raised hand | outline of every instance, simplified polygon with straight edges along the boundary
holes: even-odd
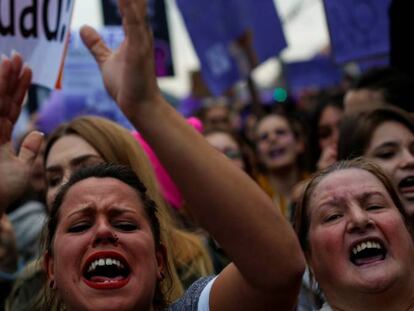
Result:
[[[11,59],[3,56],[0,65],[0,177],[0,217],[9,204],[19,196],[25,189],[27,185],[29,168],[39,151],[43,135],[38,132],[33,132],[27,136],[22,145],[19,155],[15,155],[11,142],[12,131],[20,113],[25,94],[30,85],[32,76],[31,69],[24,65],[20,54],[14,53]]]
[[[118,104],[127,117],[131,119],[136,113],[136,105],[141,105],[154,102],[160,95],[156,80],[153,57],[153,40],[151,31],[147,22],[146,12],[146,0],[120,0],[119,5],[123,21],[123,26],[125,34],[125,39],[121,46],[115,51],[110,50],[95,30],[91,27],[85,26],[81,29],[81,36],[85,44],[89,49],[95,58],[100,67],[105,85],[108,91]]]

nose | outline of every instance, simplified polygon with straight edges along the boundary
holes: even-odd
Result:
[[[98,219],[96,225],[96,230],[92,246],[95,247],[102,245],[112,245],[117,246],[118,244],[118,238],[112,227],[107,221],[106,219]]]
[[[405,169],[410,168],[408,169],[414,168],[414,156],[410,150],[406,149],[404,149],[400,163],[400,168]]]
[[[365,232],[369,230],[374,228],[375,226],[374,222],[370,218],[368,212],[362,208],[358,206],[354,206],[350,209],[349,216],[349,220],[347,226],[347,231],[350,233],[358,233]]]

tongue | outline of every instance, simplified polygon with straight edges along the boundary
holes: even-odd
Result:
[[[362,258],[355,259],[355,264],[358,266],[360,266],[372,263],[378,261],[383,260],[383,256],[381,255],[377,255],[377,256]]]
[[[98,276],[94,276],[89,279],[93,282],[99,283],[108,282],[119,281],[125,278],[121,276],[112,277]]]

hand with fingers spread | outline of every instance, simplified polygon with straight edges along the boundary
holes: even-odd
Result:
[[[152,34],[147,21],[146,1],[120,0],[119,5],[123,21],[123,26],[125,34],[125,40],[115,52],[109,49],[95,30],[91,27],[85,26],[81,29],[81,35],[82,39],[93,55],[100,67],[105,85],[108,91],[118,104],[127,117],[132,118],[136,115],[136,105],[147,103],[153,103],[157,98],[161,96],[157,84],[153,56],[153,41]]]
[[[36,156],[42,142],[43,136],[40,132],[34,132],[29,134],[23,142],[18,157],[14,153],[11,141],[12,131],[20,113],[25,94],[31,82],[31,71],[28,67],[23,65],[23,61],[20,55],[16,53],[9,59],[3,56],[0,65],[0,174],[1,178],[0,183],[0,217],[10,203],[14,200],[24,191],[28,181],[29,166]]]

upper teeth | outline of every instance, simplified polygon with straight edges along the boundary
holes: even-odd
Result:
[[[120,269],[124,268],[123,264],[118,260],[110,258],[101,258],[94,261],[89,265],[88,272],[94,271],[97,266],[103,266],[107,265],[107,266],[111,265],[115,265],[119,267]]]
[[[354,255],[361,251],[365,249],[370,249],[374,248],[376,249],[380,249],[382,248],[380,244],[380,243],[372,241],[364,241],[366,242],[362,242],[353,247],[352,251]]]

